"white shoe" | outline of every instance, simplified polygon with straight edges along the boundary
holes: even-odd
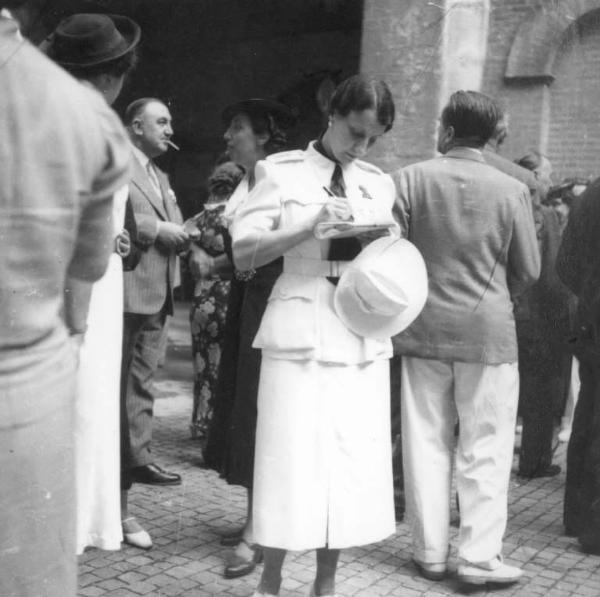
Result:
[[[564,443],[568,443],[570,439],[571,433],[571,428],[563,428],[559,431],[558,436],[558,438],[559,442]]]
[[[148,532],[143,529],[135,519],[132,517],[122,521],[123,541],[128,544],[146,550],[150,549],[153,545],[152,540]]]
[[[257,591],[254,592],[252,597],[279,597],[276,595],[274,595],[266,593],[261,592],[257,590]]]
[[[504,564],[502,558],[498,557],[493,560],[489,563],[476,564],[470,563],[464,561],[458,565],[457,576],[460,581],[467,584],[474,585],[499,584],[505,585],[514,583],[519,581],[523,574],[523,572],[520,568]]]

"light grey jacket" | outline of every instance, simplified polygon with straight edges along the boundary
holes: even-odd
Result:
[[[133,166],[129,197],[134,213],[137,229],[137,237],[133,240],[142,251],[141,258],[135,269],[124,273],[124,312],[130,313],[147,314],[158,313],[166,302],[168,311],[172,312],[172,294],[177,276],[177,254],[159,243],[157,237],[158,221],[169,221],[182,224],[182,217],[173,192],[165,173],[156,168],[163,197],[159,197],[152,187],[146,172],[137,159],[132,157]]]
[[[538,278],[540,271],[540,259],[528,190],[524,184],[486,164],[480,151],[459,147],[449,151],[446,155],[403,168],[393,175],[397,190],[396,211],[404,234],[422,253],[428,270],[429,296],[422,313],[410,327],[393,340],[396,353],[431,359],[497,364],[517,361],[517,348],[512,299],[522,292]]]

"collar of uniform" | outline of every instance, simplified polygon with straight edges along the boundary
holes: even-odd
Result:
[[[328,157],[319,151],[315,146],[317,142],[312,140],[309,144],[306,150],[307,155],[318,167],[323,169],[329,171],[330,175],[332,174],[335,167],[336,162],[332,160]],[[342,171],[344,171],[344,167],[342,164]]]
[[[140,150],[136,146],[132,144],[132,152],[135,157],[141,165],[146,172],[147,168],[149,161],[150,163],[150,158]]]
[[[457,158],[462,159],[468,159],[481,162],[485,162],[483,155],[481,150],[475,148],[463,146],[457,146],[452,148],[445,154],[441,157]]]

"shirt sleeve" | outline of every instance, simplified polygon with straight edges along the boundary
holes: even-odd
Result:
[[[260,256],[260,237],[263,232],[279,228],[282,222],[282,190],[276,174],[276,166],[265,161],[259,161],[255,168],[255,184],[248,196],[247,200],[242,203],[236,212],[230,227],[234,255],[242,246],[248,246],[249,240],[254,248],[254,257]]]

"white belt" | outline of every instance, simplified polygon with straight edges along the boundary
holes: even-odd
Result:
[[[332,261],[317,259],[288,257],[284,256],[283,272],[307,276],[326,277],[330,277],[339,278],[352,261]]]

